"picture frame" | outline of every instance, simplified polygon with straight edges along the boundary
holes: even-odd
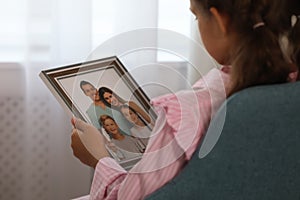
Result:
[[[151,134],[156,118],[156,113],[152,108],[148,97],[120,61],[117,56],[110,57],[63,66],[50,69],[42,70],[39,75],[40,77],[68,114],[70,116],[74,116],[98,128],[99,133],[103,134],[106,141],[106,148],[114,159],[122,166],[126,169],[129,169],[140,159],[147,144],[148,138],[144,135]],[[118,134],[127,140],[116,140]],[[115,128],[108,127],[114,122]],[[116,130],[120,133],[114,133]]]

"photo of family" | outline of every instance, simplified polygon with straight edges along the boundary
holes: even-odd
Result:
[[[53,93],[72,114],[91,124],[96,127],[106,140],[106,147],[113,158],[126,168],[131,168],[127,163],[134,164],[133,160],[137,161],[142,155],[146,147],[154,125],[156,116],[154,111],[152,110],[147,96],[130,75],[117,57],[112,57],[104,59],[83,63],[42,71],[41,77]]]
[[[86,113],[92,124],[99,129],[106,138],[109,144],[106,147],[113,147],[110,150],[115,153],[116,149],[122,153],[118,153],[117,159],[121,160],[139,155],[144,152],[154,124],[149,114],[133,101],[126,101],[119,96],[110,89],[106,87],[101,87],[98,89],[88,81],[82,80],[80,83],[81,91],[92,100],[92,102],[86,111]]]

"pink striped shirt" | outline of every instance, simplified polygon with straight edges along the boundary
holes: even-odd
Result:
[[[114,159],[106,157],[100,160],[97,165],[95,170],[94,177],[90,193],[90,199],[128,199],[133,200],[138,199],[142,199],[167,183],[178,174],[192,156],[208,126],[213,114],[225,99],[228,89],[229,77],[227,68],[221,68],[223,70],[213,69],[193,86],[193,90],[189,90],[181,91],[175,94],[169,94],[152,100],[152,103],[157,112],[158,117],[146,150],[141,160],[128,172],[123,169]]]

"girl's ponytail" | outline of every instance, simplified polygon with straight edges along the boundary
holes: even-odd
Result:
[[[270,21],[265,18],[267,17],[256,17],[260,20],[254,20],[249,24],[249,28],[242,34],[240,39],[238,40],[240,48],[236,50],[233,62],[232,77],[232,86],[230,94],[232,94],[247,87],[258,85],[280,83],[286,82],[289,72],[288,63],[283,54],[279,41],[279,31],[274,29],[271,25]]]
[[[291,30],[289,34],[289,41],[291,52],[291,60],[298,68],[299,71],[300,69],[300,15],[296,16],[297,15],[293,15],[291,21]]]

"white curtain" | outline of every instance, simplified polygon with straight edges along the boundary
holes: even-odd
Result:
[[[103,43],[125,32],[143,28],[159,28],[168,30],[185,37],[190,37],[192,31],[186,29],[192,29],[190,25],[189,3],[180,0],[54,0],[0,0],[0,127],[0,199],[38,199],[70,199],[88,193],[93,172],[73,157],[70,145],[70,135],[71,127],[69,118],[38,76],[41,70],[83,61],[89,58]],[[128,68],[141,83],[146,80],[159,81],[164,79],[164,74],[174,70],[184,75],[185,78],[195,73],[187,70],[186,60],[163,52],[157,53],[157,49],[142,50],[120,55],[121,59]],[[184,88],[180,82],[181,76],[175,76],[162,84],[174,90]],[[145,88],[150,96],[156,96],[169,91],[148,84]],[[191,52],[194,47],[172,46],[178,41],[173,41],[170,48],[179,49],[183,48],[189,60],[197,58]],[[150,38],[142,38],[158,46],[161,41],[154,33]],[[183,18],[178,18],[179,13],[186,13]],[[167,67],[163,68],[157,67],[157,63]],[[150,66],[152,76],[148,77]],[[124,41],[118,48],[129,41]],[[212,66],[209,61],[207,66]],[[186,24],[179,27],[179,24]],[[207,57],[202,59],[207,61]],[[199,64],[204,66],[203,62]]]
[[[53,199],[71,199],[88,193],[93,172],[73,157],[70,145],[70,120],[56,100],[38,77],[39,72],[43,69],[84,61],[92,50],[93,46],[97,46],[97,40],[93,31],[93,24],[97,24],[93,18],[93,13],[98,11],[94,6],[107,5],[106,1],[76,0],[1,0],[0,11],[0,72],[1,92],[0,99],[1,111],[0,115],[1,119],[0,130],[1,137],[0,154],[0,199],[26,199],[30,200]],[[122,1],[114,1],[115,13],[115,20],[109,22],[114,24],[110,37],[126,29],[128,30],[138,28],[133,11],[139,11],[144,17],[138,21],[153,21],[150,26],[156,26],[157,13],[152,11],[157,9],[157,1],[149,1],[145,5],[137,1],[127,4]],[[122,13],[123,8],[129,12]],[[149,6],[153,8],[149,11]]]
[[[1,1],[0,62],[1,101],[2,105],[1,113],[2,121],[0,134],[4,145],[0,146],[1,163],[0,178],[0,199],[70,199],[89,192],[92,171],[73,157],[70,145],[70,134],[71,128],[69,118],[40,79],[38,75],[41,70],[52,67],[69,63],[81,61],[91,51],[91,11],[91,2],[87,0],[77,0],[73,1],[63,0],[15,0]]]

